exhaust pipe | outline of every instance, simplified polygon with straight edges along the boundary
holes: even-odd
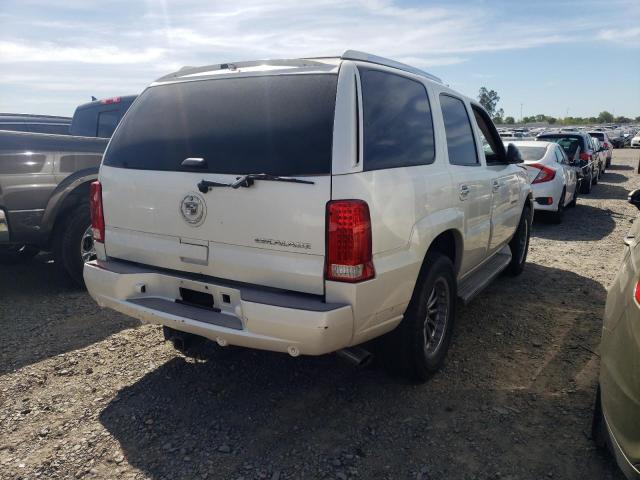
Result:
[[[369,365],[373,359],[373,355],[368,351],[363,348],[358,346],[350,347],[337,351],[336,354],[340,357],[359,367],[365,367]]]

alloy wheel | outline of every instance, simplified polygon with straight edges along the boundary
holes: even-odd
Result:
[[[85,231],[83,235],[81,240],[80,251],[82,259],[84,263],[88,262],[96,258],[96,254],[91,225]]]
[[[425,355],[429,357],[436,355],[443,342],[449,319],[450,293],[450,288],[445,278],[439,277],[435,282],[432,289],[429,294],[427,302],[427,311],[423,326],[424,332],[424,343],[423,347]]]

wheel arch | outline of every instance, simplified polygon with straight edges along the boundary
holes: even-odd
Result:
[[[424,256],[423,263],[424,264],[429,254],[435,252],[441,253],[450,259],[454,267],[454,271],[456,276],[459,274],[463,252],[463,238],[461,232],[454,228],[450,228],[436,235],[430,244]]]
[[[43,230],[49,232],[48,240],[50,245],[58,227],[65,213],[80,205],[85,200],[88,204],[90,184],[98,178],[98,167],[93,167],[78,171],[64,179],[56,188],[48,201],[42,221],[42,226]]]

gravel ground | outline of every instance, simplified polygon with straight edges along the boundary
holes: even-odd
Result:
[[[0,355],[0,478],[279,479],[291,478],[486,479],[622,479],[611,459],[595,448],[588,436],[599,362],[597,354],[606,289],[619,265],[623,238],[637,212],[624,201],[629,190],[640,187],[636,170],[638,151],[615,150],[613,165],[591,195],[580,198],[576,209],[568,211],[562,226],[535,221],[528,266],[519,278],[501,277],[468,307],[460,308],[453,343],[445,368],[427,384],[417,386],[389,376],[379,368],[358,369],[333,356],[294,359],[280,354],[207,346],[198,359],[182,357],[163,341],[159,327],[145,325],[109,311],[99,310],[85,292],[74,289],[45,256],[28,265],[0,268],[0,325],[3,339]]]

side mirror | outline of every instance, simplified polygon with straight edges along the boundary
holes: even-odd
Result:
[[[513,143],[509,143],[507,147],[506,154],[506,162],[509,164],[515,164],[524,163],[520,152],[517,147]]]
[[[628,198],[628,203],[632,204],[633,205],[640,210],[640,189],[637,189],[629,193]]]

